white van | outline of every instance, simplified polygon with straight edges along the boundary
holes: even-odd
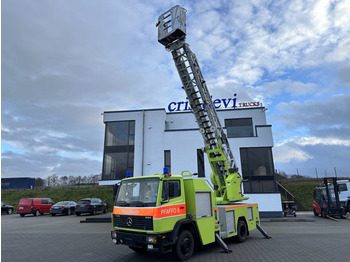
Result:
[[[338,183],[339,193],[339,197],[340,203],[341,205],[346,207],[348,213],[349,211],[350,213],[350,181],[348,180],[338,180],[337,183]]]

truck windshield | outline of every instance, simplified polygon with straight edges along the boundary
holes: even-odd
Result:
[[[159,178],[141,178],[139,179],[134,179],[126,180],[122,181],[120,186],[118,195],[116,199],[116,206],[156,206],[157,197],[159,184]]]

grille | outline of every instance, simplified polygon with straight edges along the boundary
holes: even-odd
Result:
[[[114,226],[119,227],[130,228],[134,229],[147,230],[153,230],[153,217],[149,216],[138,216],[120,215],[114,215]]]

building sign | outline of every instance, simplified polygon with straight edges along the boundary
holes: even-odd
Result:
[[[236,94],[235,93],[233,98],[229,98],[217,99],[212,100],[215,109],[232,108],[256,107],[262,106],[262,103],[258,102],[246,102],[238,103],[237,101]],[[178,111],[190,111],[192,110],[189,104],[188,98],[186,96],[186,101],[172,102],[170,102],[168,106],[168,110],[169,112]],[[204,104],[203,107],[204,109]]]

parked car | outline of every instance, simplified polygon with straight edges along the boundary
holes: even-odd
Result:
[[[13,212],[13,206],[4,204],[5,203],[1,202],[1,213],[12,214]]]
[[[98,198],[86,198],[79,200],[79,201],[76,206],[75,213],[78,217],[79,216],[83,213],[89,213],[92,215],[96,214],[100,212],[102,213],[106,213],[107,211],[107,205],[104,203]]]
[[[34,216],[38,216],[43,214],[45,213],[49,213],[50,211],[51,206],[55,204],[54,203],[50,198],[22,198],[19,202],[18,206],[17,207],[17,213],[22,217],[26,215],[27,214],[33,214]]]
[[[50,208],[50,213],[53,217],[54,216],[57,214],[59,214],[70,215],[75,212],[75,208],[77,203],[73,201],[61,201],[57,203]]]

